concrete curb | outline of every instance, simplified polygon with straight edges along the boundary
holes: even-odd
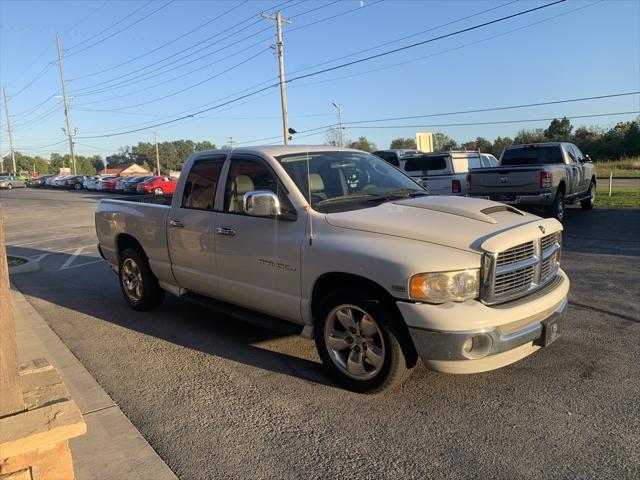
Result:
[[[12,267],[10,266],[8,270],[10,275],[13,274],[27,273],[37,271],[41,268],[38,263],[25,257],[21,257],[16,255],[11,255],[12,257],[26,259],[26,263]]]
[[[139,479],[178,480],[175,475],[119,408],[16,287],[11,283],[13,311],[15,320],[19,359],[20,363],[44,357],[58,370],[73,399],[77,404],[87,425],[87,434],[70,441],[76,479],[81,480],[108,479]]]

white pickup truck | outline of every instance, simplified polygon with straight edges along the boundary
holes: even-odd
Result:
[[[101,200],[95,215],[100,252],[117,274],[125,300],[135,309],[148,309],[161,304],[165,291],[222,309],[284,319],[302,325],[302,335],[315,339],[317,350],[328,371],[343,387],[362,392],[376,392],[400,382],[420,357],[428,368],[449,373],[481,372],[508,365],[551,343],[559,336],[561,316],[566,307],[569,279],[559,267],[562,225],[554,219],[542,219],[497,202],[453,196],[432,196],[416,182],[380,158],[361,151],[323,146],[311,147],[292,146],[245,148],[200,152],[191,156],[184,166],[174,195]]]

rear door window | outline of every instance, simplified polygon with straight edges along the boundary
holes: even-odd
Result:
[[[399,166],[399,162],[397,154],[395,152],[391,152],[379,151],[373,154],[383,159],[389,163],[395,166]]]
[[[203,210],[213,210],[216,189],[220,175],[226,156],[220,154],[220,156],[205,159],[195,162],[188,175],[184,189],[181,206],[185,208]],[[161,181],[168,181],[168,177],[164,177]]]
[[[418,156],[408,157],[405,163],[404,169],[408,172],[415,172],[432,171],[445,170],[447,167],[447,161],[448,155],[440,155],[436,156]]]
[[[506,149],[501,159],[501,166],[528,165],[564,163],[561,146],[552,146],[526,145],[521,147]]]

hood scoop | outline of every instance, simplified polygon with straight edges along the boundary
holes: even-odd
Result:
[[[506,205],[496,205],[489,207],[486,206],[487,202],[466,197],[444,196],[428,196],[396,201],[392,203],[405,206],[430,210],[455,215],[490,224],[495,224],[499,222],[489,214],[505,211],[521,214],[518,210]]]

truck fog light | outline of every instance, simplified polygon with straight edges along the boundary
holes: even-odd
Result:
[[[492,338],[486,334],[479,334],[468,338],[464,343],[462,347],[462,352],[464,356],[470,359],[476,359],[484,357],[490,352],[492,345]]]

